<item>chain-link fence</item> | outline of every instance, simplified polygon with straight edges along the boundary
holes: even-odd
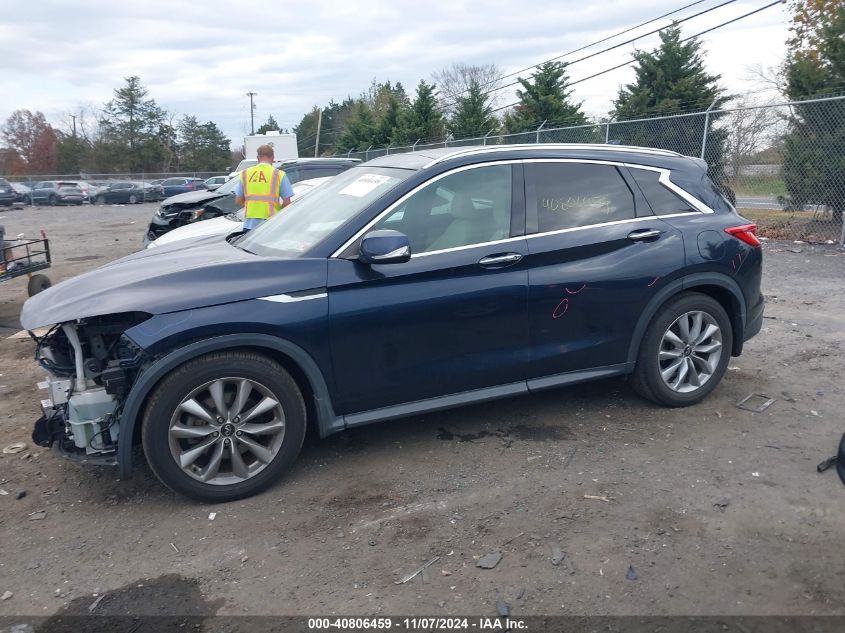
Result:
[[[741,214],[758,223],[760,234],[773,239],[788,239],[845,244],[842,215],[845,208],[845,95],[792,102],[753,104],[741,99],[732,107],[633,120],[597,120],[588,124],[565,127],[547,127],[545,123],[533,131],[507,135],[494,134],[466,139],[421,140],[412,145],[352,151],[336,155],[369,160],[386,154],[455,146],[533,143],[606,143],[666,149],[707,160],[713,179],[730,188],[736,199],[736,207]]]
[[[178,172],[155,173],[149,172],[114,173],[90,173],[56,174],[18,175],[1,176],[11,183],[18,183],[28,186],[40,182],[56,181],[83,182],[149,182],[157,180],[165,180],[171,178],[198,178],[204,180],[214,176],[226,176],[229,172],[182,171]]]

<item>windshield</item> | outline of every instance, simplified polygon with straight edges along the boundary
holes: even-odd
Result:
[[[240,248],[259,255],[297,257],[327,237],[336,229],[351,219],[371,203],[414,173],[410,170],[361,166],[354,168],[332,178],[325,184],[315,188],[272,219],[245,235],[236,245]]]
[[[239,162],[237,167],[234,171],[240,172],[250,167],[258,164],[258,159],[245,159]]]

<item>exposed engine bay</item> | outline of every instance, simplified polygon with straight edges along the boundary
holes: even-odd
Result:
[[[36,342],[36,360],[47,372],[47,378],[37,386],[47,391],[46,398],[41,400],[43,416],[36,424],[32,439],[41,446],[52,447],[68,458],[105,464],[114,464],[120,428],[120,413],[126,396],[143,364],[143,353],[123,332],[150,317],[144,313],[129,313],[84,319],[71,323],[55,325],[42,338],[31,334]]]

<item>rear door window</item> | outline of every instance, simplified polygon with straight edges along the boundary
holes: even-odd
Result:
[[[631,175],[642,192],[655,215],[666,215],[682,213],[693,213],[698,212],[686,201],[658,181],[662,173],[656,171],[636,168],[630,168]]]
[[[635,203],[633,193],[616,166],[573,162],[525,163],[526,202],[530,228],[540,233],[633,219],[635,215]]]

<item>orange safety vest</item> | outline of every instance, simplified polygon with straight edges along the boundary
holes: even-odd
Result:
[[[260,163],[241,172],[241,181],[244,195],[245,215],[246,219],[268,219],[273,213],[281,208],[281,203],[279,194],[281,181],[284,176],[284,172],[275,168],[270,163]]]

